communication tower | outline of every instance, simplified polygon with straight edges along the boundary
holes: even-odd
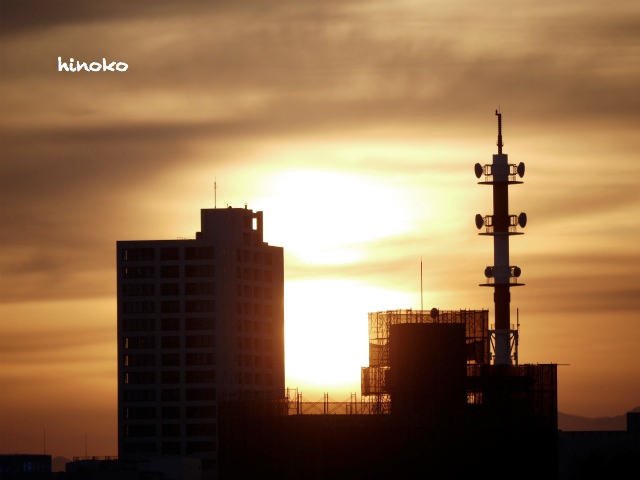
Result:
[[[477,183],[483,185],[491,185],[493,192],[493,215],[476,215],[475,222],[478,229],[486,228],[480,235],[493,236],[494,252],[494,264],[485,268],[486,281],[479,286],[494,287],[495,322],[494,328],[489,331],[494,352],[493,363],[500,365],[518,364],[518,329],[510,322],[510,288],[524,284],[517,282],[522,270],[518,267],[510,265],[509,254],[509,240],[512,235],[521,235],[517,227],[524,228],[527,222],[526,214],[509,215],[509,207],[508,186],[523,183],[516,178],[524,176],[525,166],[521,161],[518,165],[509,163],[507,154],[503,153],[501,113],[496,109],[498,120],[498,153],[493,155],[493,163],[482,166],[479,162],[475,164],[475,174],[478,179],[484,176],[484,180]]]

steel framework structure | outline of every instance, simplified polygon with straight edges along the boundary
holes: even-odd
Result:
[[[361,386],[362,402],[368,405],[368,410],[373,413],[390,413],[390,397],[387,380],[390,367],[389,360],[389,338],[391,326],[397,324],[420,323],[448,323],[465,324],[466,337],[467,365],[489,364],[490,358],[490,342],[488,324],[488,310],[468,310],[440,311],[435,308],[429,311],[408,309],[391,310],[369,313],[369,367],[362,367],[361,374]]]

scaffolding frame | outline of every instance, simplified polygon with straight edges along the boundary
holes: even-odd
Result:
[[[389,338],[392,325],[402,324],[419,323],[465,324],[467,357],[467,365],[489,364],[491,356],[489,331],[488,327],[489,315],[488,310],[468,310],[440,311],[435,308],[429,311],[423,310],[404,309],[373,312],[368,313],[369,331],[369,366],[361,368],[361,393],[363,398],[362,402],[367,404],[369,410],[376,413],[385,414],[390,412],[390,398],[387,379],[390,367],[389,362]]]

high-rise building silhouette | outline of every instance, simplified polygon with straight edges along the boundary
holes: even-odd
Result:
[[[284,276],[282,248],[268,245],[263,239],[263,214],[246,208],[201,209],[201,230],[194,239],[128,241],[117,241],[118,441],[120,459],[142,460],[159,456],[196,457],[202,459],[202,468],[213,472],[217,471],[218,427],[218,400],[239,392],[284,391]]]

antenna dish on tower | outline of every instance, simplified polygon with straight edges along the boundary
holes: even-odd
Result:
[[[527,222],[527,217],[526,213],[523,212],[522,211],[518,217],[518,223],[521,228],[523,228],[526,226]]]

